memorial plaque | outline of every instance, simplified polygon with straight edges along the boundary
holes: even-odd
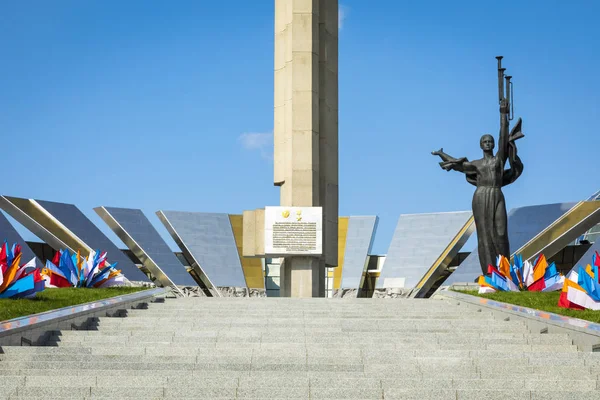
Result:
[[[284,256],[295,255],[318,256],[322,255],[322,207],[265,207],[265,255],[272,256]]]

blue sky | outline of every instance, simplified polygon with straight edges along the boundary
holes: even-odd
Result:
[[[115,240],[115,237],[91,209],[99,205],[141,208],[164,234],[155,213],[158,209],[233,213],[279,203],[278,189],[272,186],[273,72],[273,40],[274,0],[185,1],[24,0],[0,2],[0,130],[3,146],[0,166],[4,172],[2,194],[74,203]],[[578,200],[587,197],[600,187],[600,76],[597,69],[600,64],[600,2],[589,0],[569,2],[551,0],[507,1],[435,1],[347,0],[340,2],[343,20],[339,43],[339,71],[340,215],[379,215],[380,224],[373,252],[385,253],[400,214],[469,210],[473,189],[460,174],[442,171],[430,151],[441,147],[454,156],[480,157],[478,141],[482,133],[498,134],[498,116],[495,55],[502,55],[515,83],[515,113],[523,118],[524,138],[517,143],[526,168],[519,181],[504,190],[509,207]]]

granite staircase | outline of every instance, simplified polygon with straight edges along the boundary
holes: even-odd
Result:
[[[531,333],[523,323],[494,319],[491,313],[459,306],[451,300],[369,299],[184,298],[149,304],[148,309],[126,310],[121,316],[100,318],[86,330],[56,331],[45,346],[2,347],[0,358],[0,399],[86,399],[90,398],[189,399],[431,399],[441,400],[494,399],[600,400],[600,353],[580,353],[567,335]]]

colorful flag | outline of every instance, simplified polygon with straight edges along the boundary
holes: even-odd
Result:
[[[79,252],[71,254],[67,248],[56,253],[52,261],[48,260],[46,266],[42,272],[42,276],[49,287],[77,287],[94,288],[116,286],[123,286],[126,281],[124,276],[119,271],[114,268],[116,264],[110,265],[106,260],[106,252],[93,251],[86,257],[82,257]]]
[[[600,278],[599,274],[600,264],[600,254],[596,251],[592,258],[592,263],[585,268],[578,266],[569,273],[564,283],[558,305],[559,307],[582,310],[583,309],[600,310]]]
[[[20,245],[14,244],[10,249],[6,240],[0,250],[0,298],[26,298],[35,296],[35,294],[45,289],[45,283],[36,267],[35,258],[23,265],[20,265],[22,254]]]
[[[559,290],[563,287],[564,281],[564,276],[559,273],[554,262],[549,265],[545,257],[541,254],[532,265],[529,261],[523,262],[521,255],[515,255],[513,265],[510,265],[509,260],[503,256],[497,257],[497,268],[489,264],[487,276],[480,276],[478,281],[480,286],[479,293],[492,293],[498,291],[509,291],[513,292],[526,291],[552,291]]]

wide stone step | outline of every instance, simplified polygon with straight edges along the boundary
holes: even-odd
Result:
[[[8,363],[39,362],[65,362],[110,363],[195,363],[199,364],[212,363],[225,363],[240,364],[244,363],[259,364],[267,363],[272,364],[282,363],[305,364],[367,364],[432,365],[472,365],[485,367],[490,366],[566,365],[573,366],[598,366],[598,360],[572,359],[567,362],[557,359],[545,359],[537,364],[534,359],[524,358],[517,358],[487,359],[463,357],[404,357],[393,354],[386,355],[380,354],[373,355],[349,352],[345,354],[324,354],[316,351],[307,354],[302,352],[287,352],[281,355],[275,355],[270,351],[255,351],[244,354],[235,354],[231,353],[219,354],[181,355],[127,355],[70,354],[62,355],[38,354],[16,357],[1,355],[0,360]]]
[[[393,334],[398,331],[423,332],[455,333],[458,331],[488,333],[504,332],[509,333],[525,333],[529,332],[526,326],[518,325],[496,324],[491,323],[485,328],[485,324],[478,325],[428,324],[422,324],[416,323],[411,325],[390,323],[384,326],[369,323],[369,321],[364,321],[364,326],[350,326],[339,324],[292,324],[278,323],[255,325],[240,323],[204,324],[190,323],[162,322],[158,323],[138,324],[127,323],[110,325],[102,324],[89,330],[113,331],[118,330],[130,331],[144,329],[150,331],[170,331],[179,326],[183,330],[191,330],[196,331],[232,329],[230,330],[277,329],[289,328],[294,329],[307,329],[312,330],[325,328],[330,331],[338,330],[344,332],[361,332],[388,333]],[[370,325],[370,329],[365,328]]]
[[[416,333],[426,332],[454,334],[458,330],[465,333],[527,333],[531,332],[525,326],[504,325],[491,326],[486,329],[479,327],[451,327],[446,325],[444,326],[415,326],[410,329],[404,326],[397,326],[381,327],[373,326],[370,330],[363,327],[325,326],[327,331],[332,331],[332,327],[343,332],[363,332],[367,333],[372,332],[388,332],[391,334],[398,333],[398,331],[408,331]],[[108,327],[101,326],[93,330],[100,330],[105,332],[120,331],[159,331],[172,332],[176,324],[167,324],[145,325],[142,324],[138,325],[125,325]],[[236,329],[243,328],[250,329],[264,327],[257,325],[253,326],[239,323],[241,324],[185,325],[181,325],[181,331],[208,331],[221,330],[229,328]],[[291,328],[313,330],[318,327],[312,326],[296,325],[287,327]],[[270,328],[279,329],[285,329],[286,325],[271,325]]]
[[[223,387],[204,387],[196,385],[184,386],[186,385],[160,387],[136,386],[104,387],[54,387],[50,386],[30,387],[20,387],[6,391],[10,398],[33,398],[37,399],[60,398],[72,399],[77,398],[170,398],[241,399],[271,399],[275,398],[288,399],[413,399],[490,399],[494,400],[517,399],[597,399],[600,391],[582,387],[556,392],[551,390],[551,381],[538,381],[534,382],[547,389],[542,391],[528,388],[494,389],[481,389],[482,386],[459,388],[423,388],[423,382],[410,382],[415,386],[386,387],[354,386],[307,386],[273,387],[257,386]],[[475,381],[475,385],[484,383]]]
[[[353,329],[357,324],[376,332],[379,327],[392,331],[396,329],[405,329],[409,330],[434,328],[453,329],[469,329],[485,331],[484,327],[492,328],[517,327],[525,327],[525,325],[515,324],[495,320],[491,320],[483,322],[471,320],[450,320],[446,321],[436,320],[376,320],[364,319],[353,323],[346,320],[332,319],[296,319],[292,320],[286,319],[268,319],[255,321],[233,320],[224,320],[212,321],[195,318],[191,319],[140,319],[115,318],[100,321],[94,325],[102,329],[110,328],[121,329],[143,326],[150,328],[158,326],[167,327],[179,326],[186,327],[235,327],[245,328],[264,327],[315,327],[344,328]]]
[[[545,372],[544,368],[556,368],[565,367],[559,362],[542,365],[531,365],[524,360],[520,362],[496,362],[486,367],[484,361],[479,363],[472,360],[453,361],[442,359],[425,361],[421,360],[417,361],[408,360],[404,363],[363,363],[358,360],[350,359],[344,362],[330,358],[297,359],[292,357],[251,360],[241,360],[233,358],[229,360],[201,359],[183,359],[175,361],[147,357],[149,358],[129,361],[123,361],[123,359],[109,360],[102,358],[96,360],[72,361],[11,361],[3,362],[0,370],[21,371],[47,369],[54,370],[63,369],[110,370],[135,370],[158,371],[166,370],[211,371],[239,371],[314,372],[322,371],[363,373],[367,376],[380,378],[402,376],[438,378],[442,376],[451,377],[489,378],[497,376],[498,371],[507,371],[507,375],[515,378],[529,374],[543,376]],[[583,376],[598,374],[598,367],[590,367],[580,363],[580,366],[569,366]]]
[[[183,329],[136,331],[120,330],[56,331],[50,339],[63,341],[74,340],[86,341],[99,340],[109,342],[125,340],[139,340],[158,339],[162,340],[175,337],[188,338],[246,337],[256,338],[279,337],[309,337],[315,335],[353,339],[359,339],[363,341],[380,342],[392,339],[442,341],[449,343],[466,343],[484,341],[509,341],[514,344],[521,342],[547,344],[571,344],[572,340],[567,334],[534,334],[525,332],[501,333],[473,331],[467,331],[458,336],[451,336],[446,333],[432,332],[395,332],[395,336],[384,332],[371,332],[367,337],[361,332],[354,332],[344,331],[334,328],[319,328],[313,329],[291,328],[274,328],[270,329],[238,329],[190,330]]]
[[[547,370],[552,366],[567,366],[580,372],[596,372],[600,367],[600,360],[596,359],[569,357],[561,358],[552,358],[520,357],[516,353],[514,357],[496,358],[446,357],[436,357],[434,353],[426,357],[417,357],[404,353],[385,355],[379,354],[359,353],[351,351],[337,353],[333,351],[325,352],[315,349],[308,352],[288,351],[275,356],[271,350],[255,350],[237,355],[234,351],[227,351],[212,353],[199,353],[195,355],[191,352],[176,355],[172,352],[156,351],[142,355],[127,351],[123,354],[74,354],[56,355],[44,354],[30,355],[3,359],[2,369],[12,368],[17,369],[22,368],[23,362],[30,366],[32,362],[50,362],[58,366],[60,362],[109,363],[176,363],[199,364],[321,364],[408,365],[453,365],[476,366],[482,374],[493,373],[495,369],[509,367],[514,371],[521,371],[525,373],[537,373],[542,366]]]
[[[363,378],[349,377],[345,378],[341,373],[333,383],[330,377],[306,376],[227,376],[223,375],[206,377],[198,376],[107,376],[103,375],[91,376],[87,379],[75,379],[71,376],[22,376],[0,377],[2,387],[26,388],[31,387],[86,388],[150,387],[154,388],[183,387],[214,388],[282,388],[305,387],[334,388],[405,389],[431,388],[444,389],[474,389],[479,388],[491,390],[505,390],[507,383],[506,379],[495,378],[489,379],[404,379],[400,377],[396,379]],[[539,390],[546,390],[591,391],[600,390],[600,381],[585,379],[533,379],[524,378],[511,378],[510,385],[512,389]]]
[[[12,357],[16,357],[20,360],[31,355],[118,355],[183,356],[211,354],[217,357],[260,353],[286,354],[326,355],[343,357],[350,356],[399,358],[400,359],[418,357],[457,358],[476,358],[489,360],[502,359],[529,359],[536,363],[544,363],[550,359],[555,359],[569,365],[580,360],[589,360],[589,365],[598,365],[600,361],[600,353],[572,352],[512,352],[489,350],[438,350],[434,352],[422,348],[410,350],[396,349],[396,345],[383,349],[379,346],[353,346],[349,348],[332,348],[319,345],[285,345],[263,343],[255,349],[234,347],[196,346],[195,344],[177,343],[160,344],[147,346],[106,346],[101,343],[92,343],[98,346],[89,345],[73,347],[59,346],[4,346],[2,350],[7,361]]]
[[[72,340],[90,341],[101,340],[107,343],[124,340],[138,341],[151,340],[159,341],[172,338],[179,338],[199,341],[220,338],[266,339],[271,338],[277,339],[287,337],[291,339],[304,338],[308,341],[315,337],[345,340],[360,340],[364,342],[384,342],[390,340],[413,341],[419,340],[424,341],[442,341],[450,343],[467,343],[473,341],[499,341],[511,343],[516,343],[529,340],[544,343],[571,344],[571,339],[565,335],[528,334],[523,332],[512,334],[471,331],[460,335],[450,335],[446,333],[434,332],[397,332],[390,334],[375,332],[368,334],[361,332],[346,332],[326,330],[291,331],[286,334],[285,329],[281,330],[252,331],[219,329],[221,330],[191,331],[182,330],[176,331],[129,331],[125,330],[119,331],[64,331],[54,335],[48,336],[50,340],[59,340],[63,341]]]
[[[465,313],[454,310],[450,311],[422,312],[412,310],[400,312],[374,312],[365,308],[366,317],[371,318],[421,319],[465,319],[467,316],[473,319],[488,319],[493,318],[492,312],[473,312]],[[239,317],[239,310],[212,312],[197,310],[151,311],[149,310],[127,310],[126,317],[128,318],[147,318],[151,317],[155,318],[168,317],[195,317],[216,318]],[[310,312],[304,311],[298,314],[306,318],[344,318],[355,319],[360,318],[357,314],[356,309],[351,312]],[[270,318],[283,318],[290,315],[287,309],[280,312],[253,312],[245,311],[243,315],[247,317]],[[114,318],[125,318],[125,317],[111,317]]]
[[[372,324],[382,324],[395,323],[401,325],[409,325],[413,323],[429,324],[475,325],[487,322],[508,325],[506,321],[499,320],[492,317],[486,318],[410,318],[378,317],[366,315],[361,318],[350,319],[329,316],[325,317],[298,317],[290,318],[288,313],[283,316],[249,317],[243,314],[239,314],[237,316],[216,316],[206,317],[193,315],[183,317],[165,316],[111,317],[101,317],[97,318],[98,323],[115,324],[123,323],[132,324],[167,322],[194,323],[199,324],[210,323],[249,323],[266,325],[275,323],[292,325],[309,323],[320,324],[342,324],[350,325],[367,321]],[[509,321],[511,325],[519,322],[513,321]]]

